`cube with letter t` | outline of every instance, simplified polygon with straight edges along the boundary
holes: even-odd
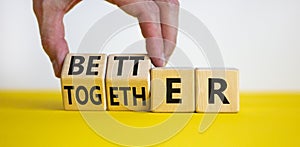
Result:
[[[64,108],[67,110],[106,110],[105,84],[104,82],[107,57],[103,54],[68,54],[65,59],[61,75],[61,85],[63,98]]]
[[[150,87],[150,75],[149,71],[151,67],[151,63],[150,58],[146,55],[137,55],[139,54],[131,55],[115,55],[117,54],[108,56],[108,64],[106,76],[106,86],[108,106],[108,110],[125,110],[142,111],[149,111],[150,107],[149,91]]]

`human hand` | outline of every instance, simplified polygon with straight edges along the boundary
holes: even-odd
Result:
[[[33,0],[33,8],[39,25],[41,41],[44,49],[47,54],[51,60],[56,77],[60,78],[61,74],[62,67],[65,56],[67,55],[69,51],[67,43],[65,39],[65,34],[64,30],[63,19],[64,15],[75,5],[81,1],[79,0]]]
[[[179,2],[176,0],[107,0],[111,3],[115,4],[127,13],[135,17],[139,20],[141,30],[143,35],[146,40],[146,49],[152,62],[156,66],[164,66],[171,55],[176,45],[178,18],[178,10]],[[33,8],[39,24],[40,34],[43,47],[45,51],[51,60],[56,77],[60,78],[63,62],[65,57],[69,51],[66,40],[64,39],[65,35],[63,21],[64,15],[78,3],[82,0],[33,0]]]

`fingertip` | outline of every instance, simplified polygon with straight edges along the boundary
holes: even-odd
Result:
[[[69,52],[67,51],[69,50],[64,51],[62,50],[58,57],[55,58],[52,62],[53,67],[55,75],[57,78],[61,78],[61,74],[65,58]]]
[[[151,57],[152,64],[156,67],[164,67],[165,65],[165,61],[163,59],[155,57]]]
[[[57,62],[56,61],[52,61],[53,70],[54,70],[55,77],[60,78],[61,78],[61,73],[62,65],[61,65]]]
[[[52,61],[52,65],[53,67],[54,73],[57,78],[61,78],[61,71],[58,69],[60,69],[59,65],[60,66],[56,61]]]

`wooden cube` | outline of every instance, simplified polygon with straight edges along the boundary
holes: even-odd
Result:
[[[122,110],[145,111],[149,111],[150,107],[149,91],[150,87],[150,73],[151,63],[150,58],[146,55],[115,55],[117,54],[108,56],[108,64],[106,76],[106,86],[108,106],[108,110]]]
[[[68,54],[65,59],[61,75],[61,84],[63,99],[64,106],[65,110],[106,110],[105,81],[105,72],[106,68],[107,56],[103,54]]]
[[[194,68],[171,68],[163,67],[161,68],[155,68],[151,70],[151,110],[154,112],[195,112],[195,108],[194,75]]]
[[[196,69],[195,73],[196,79],[196,112],[239,112],[239,73],[237,69]]]

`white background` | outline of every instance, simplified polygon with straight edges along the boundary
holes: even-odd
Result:
[[[181,7],[199,18],[207,27],[213,35],[217,42],[221,50],[224,60],[226,66],[240,68],[240,82],[241,90],[246,91],[287,91],[300,90],[300,23],[300,0],[191,0],[181,1]],[[52,72],[52,68],[48,58],[41,48],[38,31],[37,23],[32,10],[32,4],[31,0],[0,0],[0,89],[60,89],[60,80],[55,78]],[[76,52],[79,46],[81,40],[92,25],[103,16],[116,9],[116,7],[101,0],[86,0],[78,5],[70,12],[65,16],[66,36],[71,52]],[[132,42],[132,38],[139,40],[142,38],[139,32],[139,28],[136,26],[123,32],[114,39],[117,43],[112,42],[108,47],[116,47],[109,52],[118,52],[118,48],[126,48],[125,44],[117,42]],[[193,48],[191,41],[179,33],[178,46],[187,52],[194,64],[200,66],[204,65],[203,60],[194,61],[195,55],[194,51],[186,51]]]

